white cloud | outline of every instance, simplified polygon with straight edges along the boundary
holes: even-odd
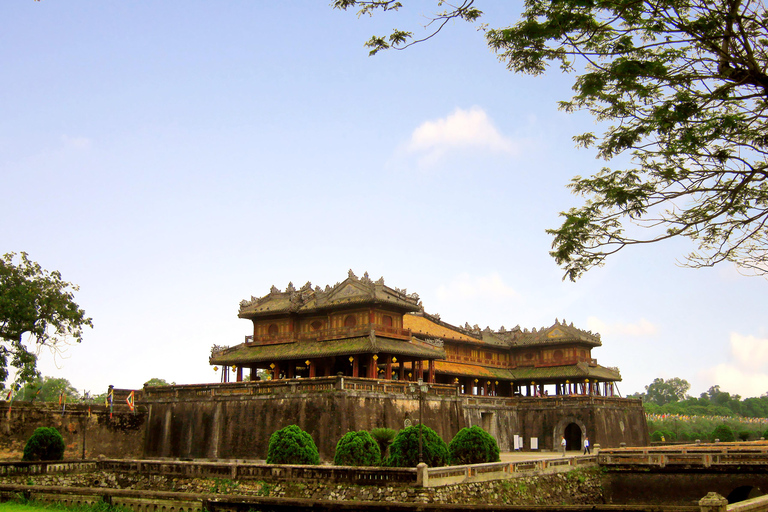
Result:
[[[462,273],[452,281],[446,285],[441,285],[437,290],[437,298],[441,301],[450,301],[482,298],[490,300],[495,299],[517,299],[521,296],[514,289],[506,285],[497,273],[493,273],[487,276],[472,276],[466,273]]]
[[[419,163],[423,166],[433,165],[444,157],[448,152],[452,150],[469,148],[514,154],[518,153],[518,144],[510,138],[502,135],[493,124],[484,110],[478,107],[473,107],[468,110],[459,108],[444,118],[424,122],[412,133],[407,148],[407,152],[420,154]]]
[[[601,334],[601,336],[620,337],[624,336],[635,337],[642,337],[655,336],[658,331],[657,327],[649,321],[643,318],[634,323],[607,323],[595,317],[588,317],[587,322],[587,329]]]
[[[758,396],[768,392],[768,339],[755,337],[751,335],[745,336],[738,333],[730,333],[730,360],[700,372],[701,379],[714,385],[720,385],[721,390],[740,395],[744,398]]]
[[[62,142],[67,146],[76,149],[89,149],[92,145],[92,139],[85,137],[71,137],[67,135],[62,135],[61,138]]]

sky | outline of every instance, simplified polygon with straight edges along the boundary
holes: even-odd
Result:
[[[332,285],[345,279],[349,270],[419,294],[426,310],[457,326],[548,328],[558,319],[601,334],[603,346],[592,351],[600,364],[621,370],[620,392],[625,395],[642,390],[656,378],[684,378],[696,397],[713,385],[744,398],[768,393],[768,287],[764,278],[743,277],[731,263],[694,271],[678,264],[694,247],[687,239],[626,249],[572,284],[548,254],[552,240],[545,230],[559,226],[559,213],[582,203],[565,188],[574,175],[591,175],[605,165],[591,150],[576,149],[571,137],[596,128],[589,114],[558,112],[557,101],[570,99],[573,78],[555,68],[538,77],[515,75],[488,49],[478,24],[449,23],[437,37],[407,49],[369,57],[364,41],[397,28],[419,31],[436,8],[433,1],[408,2],[401,11],[368,17],[331,9],[329,0],[275,2],[190,0],[70,2],[14,0],[0,2],[0,253],[27,251],[31,259],[80,287],[75,299],[94,321],[81,343],[65,346],[63,353],[39,352],[39,368],[44,375],[67,378],[78,390],[100,394],[109,386],[139,388],[152,377],[180,384],[218,382],[220,377],[208,363],[211,345],[238,345],[251,330],[250,321],[237,318],[240,300],[267,295],[271,286]],[[494,28],[515,23],[523,4],[519,1],[482,1],[483,22]]]

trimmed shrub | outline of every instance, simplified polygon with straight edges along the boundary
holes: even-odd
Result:
[[[739,431],[738,436],[739,440],[744,441],[748,441],[752,434],[750,431]]]
[[[483,463],[490,462],[496,462],[500,460],[498,444],[494,437],[477,425],[470,427],[461,429],[454,437],[448,445],[450,462],[455,465]]]
[[[335,452],[334,461],[334,465],[351,466],[373,466],[378,465],[381,459],[381,452],[378,444],[368,431],[352,431],[346,433],[337,443]]]
[[[382,460],[386,457],[387,451],[398,431],[390,428],[377,428],[370,431],[370,433],[373,438],[378,444],[380,451]]]
[[[389,449],[389,454],[384,465],[391,467],[416,467],[419,462],[419,426],[415,425],[399,431]],[[423,437],[422,450],[424,462],[431,467],[445,466],[449,458],[447,445],[434,430],[423,425]]]
[[[65,444],[63,438],[56,428],[50,427],[39,427],[33,433],[24,447],[22,460],[27,461],[43,461],[62,460],[65,449]]]
[[[311,436],[296,425],[290,425],[273,433],[270,438],[266,462],[269,464],[283,464],[316,465],[320,464],[319,452]]]
[[[714,429],[711,435],[713,440],[718,439],[722,442],[731,442],[735,441],[735,436],[733,430],[729,426],[725,424],[721,424]]]

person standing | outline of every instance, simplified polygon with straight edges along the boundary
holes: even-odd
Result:
[[[584,454],[590,454],[590,447],[589,438],[587,437],[585,437],[584,444]]]
[[[566,440],[564,436],[563,436],[561,440],[561,445],[562,457],[565,457],[566,447]]]

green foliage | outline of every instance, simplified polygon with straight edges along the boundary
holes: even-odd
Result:
[[[474,426],[461,429],[454,437],[448,445],[449,457],[450,463],[456,465],[495,462],[499,461],[499,450],[497,442],[494,437],[478,426]]]
[[[319,452],[311,436],[296,425],[290,425],[273,433],[270,438],[266,462],[269,464],[283,464],[316,465],[320,464]]]
[[[157,378],[151,378],[146,383],[145,381],[144,386],[162,386],[175,385],[175,382],[168,383],[165,379]]]
[[[210,490],[211,493],[219,494],[230,494],[237,490],[239,486],[239,482],[226,479],[215,478],[211,487]]]
[[[80,399],[80,395],[76,388],[66,379],[45,376],[36,378],[22,387],[17,395],[16,400],[29,401],[52,402],[58,402],[60,396],[64,395],[69,403]]]
[[[605,128],[603,134],[585,133],[573,137],[577,146],[595,149],[598,157],[607,161],[622,155],[625,169],[591,169],[592,176],[573,178],[569,188],[585,198],[583,205],[562,213],[562,226],[547,231],[554,236],[552,256],[565,270],[565,277],[573,280],[625,247],[683,236],[692,240],[699,249],[686,256],[688,266],[705,267],[729,260],[759,275],[767,275],[768,191],[766,184],[768,145],[768,53],[766,49],[766,10],[764,2],[712,2],[705,0],[667,0],[663,2],[596,2],[580,0],[527,0],[519,21],[513,25],[485,30],[488,44],[512,72],[539,75],[554,63],[565,73],[576,73],[571,100],[559,102],[565,112],[587,111]],[[474,22],[483,14],[469,1],[454,5],[436,0],[436,5],[446,10],[434,14],[426,25],[430,32],[417,40],[410,31],[395,29],[389,37],[375,36],[366,44],[373,53],[391,48],[403,48],[436,35],[452,19]],[[334,8],[357,7],[360,13],[395,10],[402,5],[398,0],[335,0]],[[625,230],[626,224],[650,228],[645,237]]]
[[[419,434],[420,426],[414,425],[399,431],[389,449],[389,454],[384,465],[391,467],[416,467],[419,462]],[[444,466],[449,458],[447,445],[436,432],[428,427],[423,426],[423,438],[422,445],[423,461],[430,467]]]
[[[742,441],[748,441],[752,436],[752,432],[745,430],[743,430],[738,432],[738,439]]]
[[[29,260],[26,253],[22,252],[17,265],[15,253],[7,253],[0,258],[0,349],[0,384],[8,378],[8,364],[17,369],[17,381],[29,382],[38,376],[35,350],[30,351],[25,345],[24,334],[38,348],[45,345],[55,351],[70,338],[80,343],[83,334],[82,329],[87,326],[92,327],[92,321],[74,301],[74,291],[79,290],[76,285],[63,281],[58,271],[49,272],[41,268],[39,264]]]
[[[732,428],[725,424],[721,424],[714,429],[711,435],[711,439],[718,439],[722,442],[731,442],[735,441],[735,436]]]
[[[24,447],[22,460],[27,461],[47,461],[62,460],[65,449],[65,444],[62,436],[54,427],[38,427],[29,439]]]
[[[365,431],[359,431],[357,432],[348,432],[337,442],[334,459],[334,465],[351,466],[373,466],[378,465],[381,459],[381,452],[379,445],[369,432]]]
[[[675,402],[686,399],[686,392],[690,389],[690,385],[685,379],[675,378],[665,380],[657,378],[649,385],[645,386],[646,392],[644,398],[644,402],[649,402],[657,405],[662,406],[668,403]]]
[[[382,459],[386,456],[389,447],[393,441],[398,431],[390,428],[376,428],[370,431],[371,435],[378,444]]]

